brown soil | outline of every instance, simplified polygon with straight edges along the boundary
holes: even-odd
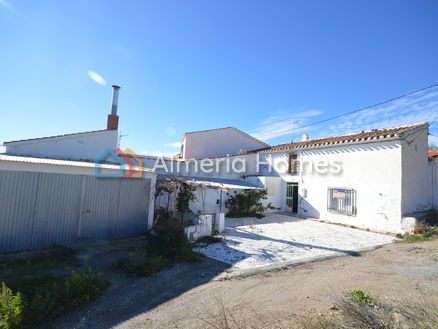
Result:
[[[231,313],[241,321],[254,321],[254,318],[265,319],[285,319],[329,313],[337,299],[354,289],[368,290],[371,296],[390,304],[420,301],[425,298],[438,305],[438,240],[413,244],[396,243],[368,252],[356,257],[346,256],[259,274],[247,277],[225,278],[217,275],[227,269],[227,265],[207,259],[195,264],[180,263],[168,270],[144,279],[129,279],[123,276],[114,276],[112,284],[103,298],[87,309],[76,312],[60,319],[50,326],[54,328],[214,328],[206,322],[214,323],[223,309]]]

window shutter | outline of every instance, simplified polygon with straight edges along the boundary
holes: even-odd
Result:
[[[300,163],[297,154],[289,154],[289,160],[288,173],[293,175],[297,175],[299,173]]]

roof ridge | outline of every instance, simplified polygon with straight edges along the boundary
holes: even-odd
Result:
[[[204,132],[220,130],[223,130],[232,128],[237,129],[237,128],[231,126],[227,126],[227,127],[214,128],[201,130],[185,132],[184,134],[191,134]]]
[[[252,139],[257,142],[265,145],[269,147],[270,145],[245,132],[238,128],[231,126],[226,126],[228,127],[216,128],[203,130],[188,132],[187,132],[183,135],[190,134],[206,132],[222,130],[228,129],[232,129],[239,133]]]
[[[93,133],[108,131],[111,131],[107,129],[100,129],[102,130],[97,130],[82,132],[73,133],[63,134],[58,135],[48,136],[33,138],[26,139],[16,140],[11,141],[3,142],[3,145],[11,143],[24,142],[30,141],[34,141],[46,139],[57,138],[64,137],[68,137],[76,135],[86,134]]]
[[[395,135],[399,135],[409,130],[417,128],[428,125],[429,124],[426,122],[412,124],[379,128],[375,128],[341,135],[329,136],[312,139],[305,141],[298,141],[287,143],[278,144],[264,150],[259,150],[262,152],[281,150],[295,148],[295,147],[304,148],[315,146],[333,145],[334,144],[344,143],[350,141],[349,138],[352,138],[360,141],[365,139],[366,140],[380,138],[388,138],[386,134],[382,135],[382,133],[388,132],[390,134]],[[325,145],[317,145],[322,142]]]

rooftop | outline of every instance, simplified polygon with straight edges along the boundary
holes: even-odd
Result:
[[[293,149],[299,149],[340,145],[358,143],[364,143],[379,140],[396,139],[401,138],[408,132],[422,127],[427,128],[429,123],[418,123],[420,124],[407,125],[394,127],[375,129],[343,135],[307,140],[308,141],[299,141],[290,143],[286,143],[273,146],[272,147],[260,150],[259,152],[266,152],[279,151]]]
[[[210,129],[195,131],[187,132],[183,135],[191,134],[202,133],[215,131],[226,130],[234,130],[234,131],[243,135],[261,144],[266,145],[266,147],[269,147],[269,145],[262,141],[252,136],[237,128],[229,126],[230,127],[226,127]]]
[[[72,137],[78,135],[90,134],[94,133],[105,132],[110,130],[102,129],[104,130],[98,130],[83,132],[73,133],[57,135],[42,137],[26,139],[11,141],[4,142],[3,145],[6,145],[12,143],[25,142],[32,141],[36,141],[48,139],[57,138],[68,137]]]
[[[99,162],[97,165],[95,161],[90,161],[80,160],[82,161],[74,160],[66,160],[49,158],[37,157],[17,156],[4,154],[0,154],[0,161],[17,162],[35,164],[42,164],[62,166],[80,167],[87,168],[94,168],[96,167],[106,169],[119,169],[121,165],[111,162]],[[142,171],[153,172],[153,170],[148,168],[142,168]]]
[[[438,157],[438,150],[430,150],[428,153],[428,158],[430,158],[430,159]]]

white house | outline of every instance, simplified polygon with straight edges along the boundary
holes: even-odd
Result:
[[[432,209],[432,201],[428,189],[430,178],[427,155],[428,143],[428,125],[423,123],[414,125],[372,130],[347,135],[282,144],[258,152],[261,169],[259,176],[252,179],[259,179],[268,189],[268,197],[273,206],[279,209],[299,216],[316,218],[332,222],[341,223],[374,230],[395,233],[411,229],[412,222],[406,218],[418,212]]]
[[[251,151],[269,147],[267,144],[253,137],[234,127],[227,127],[223,128],[213,129],[185,133],[181,141],[181,155],[182,159],[197,159],[222,156],[245,153]]]
[[[432,196],[434,190],[431,176],[436,165],[427,158],[428,140],[428,123],[371,130],[345,135],[314,139],[310,139],[305,134],[302,141],[277,145],[270,147],[260,144],[260,149],[250,151],[240,155],[217,157],[218,152],[212,150],[210,154],[216,154],[210,160],[215,164],[219,162],[223,164],[226,160],[242,159],[246,162],[245,172],[229,171],[219,165],[220,170],[209,173],[193,170],[175,173],[196,178],[211,177],[225,179],[240,179],[267,190],[268,194],[266,201],[277,211],[288,212],[297,216],[310,217],[332,222],[345,224],[376,231],[396,233],[412,230],[414,223],[411,216],[416,213],[429,210],[435,205],[436,193]],[[201,157],[210,153],[199,153],[198,145],[192,153],[190,148],[191,144],[186,142],[184,153]],[[215,140],[204,137],[201,145],[209,145],[214,150]],[[183,159],[178,161],[184,163],[188,161]]]

